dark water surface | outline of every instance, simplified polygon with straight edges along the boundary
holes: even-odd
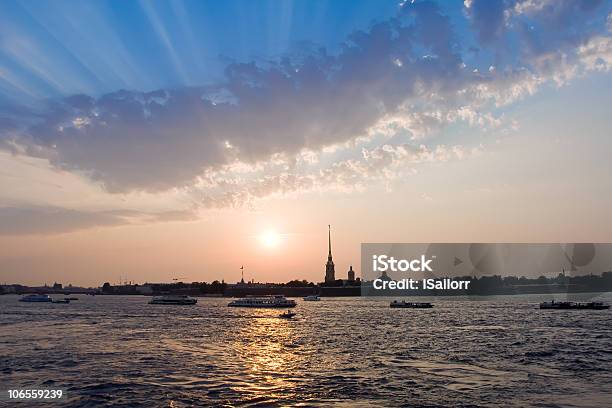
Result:
[[[299,302],[294,320],[277,319],[279,311],[227,308],[228,299],[200,299],[196,306],[148,305],[146,296],[81,296],[70,304],[31,304],[17,302],[17,296],[0,296],[0,391],[16,388],[63,388],[69,397],[56,406],[268,406],[272,405],[333,406],[417,406],[612,407],[612,311],[539,311],[536,303],[548,297],[538,295],[489,297],[478,300],[434,298],[434,309],[389,309],[388,299],[326,298],[319,302]],[[599,297],[611,301],[611,292]]]

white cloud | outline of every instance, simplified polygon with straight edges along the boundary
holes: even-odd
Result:
[[[583,45],[578,48],[578,56],[581,62],[586,69],[594,71],[610,71],[612,68],[612,38],[602,36],[598,36],[590,39]]]
[[[191,193],[205,208],[252,207],[260,199],[306,193],[331,191],[350,192],[362,191],[374,184],[385,183],[415,174],[417,166],[429,163],[439,163],[455,160],[461,160],[481,154],[482,146],[472,147],[438,145],[432,148],[422,145],[415,146],[408,144],[393,145],[385,144],[371,149],[362,148],[361,157],[344,160],[313,172],[305,172],[298,168],[288,171],[262,172],[251,178],[244,178],[228,173],[217,174],[213,178],[216,182],[192,188]]]

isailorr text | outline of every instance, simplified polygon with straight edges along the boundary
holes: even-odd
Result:
[[[420,289],[431,290],[466,290],[469,288],[470,280],[457,280],[448,278],[440,279],[425,279],[419,280],[411,278],[396,280],[391,280],[379,278],[373,281],[373,287],[377,290],[416,290]]]

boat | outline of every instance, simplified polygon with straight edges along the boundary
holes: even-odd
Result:
[[[295,312],[287,311],[279,315],[280,318],[290,319],[293,318],[296,314]]]
[[[434,305],[428,302],[411,302],[399,301],[395,300],[390,303],[390,307],[393,308],[432,308]]]
[[[197,299],[190,297],[186,295],[164,295],[162,296],[157,296],[152,299],[148,304],[154,304],[175,305],[192,305],[197,303]]]
[[[295,301],[287,298],[282,295],[275,295],[273,296],[247,297],[231,301],[228,305],[230,307],[240,307],[263,308],[291,308],[297,305]]]
[[[606,303],[597,301],[593,302],[577,302],[565,301],[557,302],[553,300],[549,302],[544,302],[540,303],[540,309],[570,310],[602,310],[609,309],[610,305]]]
[[[52,302],[53,300],[49,295],[33,294],[28,294],[30,295],[26,295],[19,299],[19,301],[24,302]]]
[[[320,296],[318,295],[309,295],[302,298],[304,299],[302,300],[307,301],[320,301]]]
[[[80,299],[76,297],[75,297],[65,297],[64,299],[71,301],[75,301]]]
[[[52,303],[57,304],[69,304],[71,299],[65,298],[63,299],[52,300]]]

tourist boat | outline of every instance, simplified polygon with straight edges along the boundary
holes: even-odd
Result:
[[[282,295],[276,295],[274,296],[248,297],[239,299],[231,301],[228,305],[230,307],[240,307],[263,308],[291,308],[296,306],[296,301],[289,299]]]
[[[69,304],[71,299],[65,298],[63,299],[52,300],[52,303],[59,304]]]
[[[570,310],[602,310],[609,309],[611,305],[601,302],[573,302],[567,301],[557,302],[553,300],[549,302],[544,302],[540,303],[540,309]]]
[[[34,294],[29,294],[19,299],[19,301],[24,302],[53,302],[52,298],[48,295]]]
[[[320,301],[320,296],[318,295],[309,295],[302,298],[304,299],[302,300],[307,301]]]
[[[280,318],[290,319],[293,318],[296,314],[295,312],[287,311],[279,315]]]
[[[162,296],[156,296],[148,303],[151,304],[175,305],[192,305],[197,303],[197,299],[190,297],[186,295],[166,295]]]
[[[411,302],[399,301],[395,300],[390,303],[390,307],[393,308],[432,308],[433,306],[431,303],[427,302]]]

